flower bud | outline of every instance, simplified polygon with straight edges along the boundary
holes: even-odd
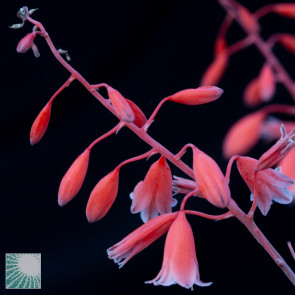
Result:
[[[281,4],[277,4],[273,5],[273,11],[278,14],[282,16],[290,18],[295,19],[295,4],[293,3],[279,3]]]
[[[132,122],[139,128],[141,128],[147,121],[146,117],[140,108],[132,101],[128,99],[126,99],[127,102],[131,108],[134,114],[135,118],[136,119]]]
[[[202,86],[195,89],[186,89],[178,92],[171,96],[168,100],[188,105],[195,105],[204,104],[210,102],[211,102],[217,99],[223,94],[223,90],[221,88],[214,86]]]
[[[88,167],[89,161],[90,149],[86,149],[73,163],[68,170],[64,176],[60,184],[58,195],[58,205],[63,206],[73,199],[79,191],[82,185],[86,175]]]
[[[51,102],[48,102],[41,111],[38,115],[34,122],[33,122],[30,133],[30,139],[31,145],[33,145],[39,142],[45,133],[47,129],[49,123],[51,112]]]
[[[86,210],[86,214],[87,218],[90,223],[95,222],[99,220],[105,216],[111,207],[117,195],[118,190],[119,178],[119,168],[117,168],[111,172],[100,180],[94,188],[91,193],[87,205]]]
[[[24,53],[28,51],[31,47],[36,35],[36,33],[34,32],[28,34],[20,40],[17,46],[16,50],[20,53]]]

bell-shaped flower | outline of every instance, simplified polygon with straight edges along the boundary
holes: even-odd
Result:
[[[79,191],[82,185],[86,175],[88,167],[89,161],[90,149],[87,148],[73,163],[68,170],[64,176],[60,184],[58,194],[58,205],[63,206],[73,199]]]
[[[184,211],[180,211],[177,217],[171,226],[169,230],[166,238],[163,261],[162,268],[156,278],[145,283],[152,283],[155,285],[169,286],[174,284],[178,284],[183,287],[193,289],[193,285],[195,284],[199,286],[208,286],[213,283],[205,283],[200,280],[199,268],[196,254],[194,238],[192,230],[186,218]]]
[[[195,147],[193,149],[193,169],[196,181],[197,181],[198,187],[202,195],[207,200],[214,205],[218,207],[223,208],[227,207],[231,197],[229,186],[227,181],[219,167],[215,161],[210,157]]]
[[[195,89],[186,89],[178,92],[173,95],[170,96],[169,100],[178,103],[189,105],[198,105],[208,103],[213,101],[217,99],[222,95],[224,91],[220,88],[215,86],[202,86]]]
[[[229,130],[225,137],[223,144],[223,153],[224,157],[228,159],[234,155],[243,155],[247,153],[258,141],[260,137],[261,131],[261,126],[264,120],[266,115],[264,111],[260,109],[260,111],[255,112],[245,116],[236,122]]]
[[[165,157],[161,156],[159,160],[152,164],[144,180],[139,182],[136,186],[133,192],[130,194],[130,198],[132,199],[131,212],[136,213],[141,212],[141,217],[144,223],[160,214],[170,213],[172,208],[175,204],[176,201],[172,198],[172,175],[169,166],[166,161]]]
[[[282,159],[278,165],[281,169],[281,172],[286,175],[292,179],[293,179],[294,183],[288,187],[288,189],[291,193],[293,197],[293,203],[295,200],[295,148],[293,148],[284,159]]]
[[[215,57],[213,61],[206,70],[202,77],[200,85],[204,86],[217,85],[218,85],[221,79],[228,64],[229,60],[228,56],[225,51],[224,53],[221,53]]]
[[[286,188],[294,183],[292,179],[287,176],[283,174],[278,170],[270,169],[270,168],[265,170],[256,172],[257,173],[256,178],[257,183],[256,186],[257,191],[256,191],[258,198],[257,203],[260,210],[264,216],[268,213],[273,201],[283,204],[289,204],[292,200],[292,196],[290,191]],[[241,156],[236,159],[237,163],[238,170],[240,174],[249,188],[251,192],[251,200],[253,200],[254,188],[254,177],[255,169],[257,165],[258,161],[255,159],[248,157],[243,157]]]
[[[107,86],[108,95],[111,102],[120,119],[126,122],[132,122],[135,120],[135,116],[133,111],[131,107],[121,93],[117,90],[109,86]]]
[[[86,210],[86,214],[87,218],[90,223],[95,222],[99,220],[105,216],[111,207],[117,195],[119,182],[119,168],[117,167],[111,172],[100,180],[94,188],[91,193],[87,205]]]
[[[51,102],[48,102],[43,108],[33,123],[30,132],[30,141],[31,145],[33,145],[39,142],[45,133],[47,129],[49,123],[51,112]]]
[[[146,223],[141,226],[131,233],[121,241],[108,249],[107,252],[109,258],[114,260],[114,262],[118,264],[120,268],[124,266],[131,258],[144,249],[168,231],[169,228],[177,216],[177,212],[173,213],[170,213],[158,216],[150,220]]]
[[[280,129],[281,133],[281,138],[277,141],[275,145],[274,145],[259,158],[256,169],[257,171],[273,167],[287,155],[291,149],[295,147],[295,128],[288,133],[287,132],[283,124]]]

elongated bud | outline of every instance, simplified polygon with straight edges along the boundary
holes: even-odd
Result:
[[[258,78],[259,80],[259,90],[261,98],[264,102],[267,102],[274,96],[275,92],[276,82],[274,74],[270,65],[269,64],[265,64],[262,68]]]
[[[216,206],[221,208],[225,208],[228,204],[231,197],[229,187],[227,181],[216,162],[210,157],[198,149],[193,147],[193,169],[195,177],[197,183],[202,195],[211,203]]]
[[[203,76],[200,84],[203,86],[218,85],[226,68],[228,64],[228,56],[224,53],[222,53],[215,57],[215,58],[205,72]]]
[[[277,4],[273,5],[273,11],[278,14],[282,16],[290,18],[295,19],[295,4],[293,3],[280,3],[282,4]]]
[[[287,50],[292,53],[295,54],[295,36],[290,34],[281,34],[279,40],[280,44]]]
[[[224,91],[220,88],[215,86],[202,86],[195,89],[188,89],[180,91],[171,96],[168,100],[188,105],[197,105],[204,104],[210,102],[211,102],[217,99],[222,95]]]
[[[261,111],[257,111],[257,112],[247,115],[242,118],[235,123],[229,130],[224,140],[223,145],[223,153],[224,157],[228,159],[234,155],[244,155],[256,144],[260,137],[263,120],[265,119],[265,112]]]
[[[73,199],[79,191],[82,185],[86,175],[89,161],[90,149],[86,149],[73,163],[68,170],[64,176],[60,184],[58,194],[58,205],[63,206]]]
[[[247,85],[244,91],[244,97],[243,95],[244,102],[247,106],[252,107],[254,107],[260,104],[261,102],[260,90],[259,85],[259,79],[257,78],[255,78]]]
[[[20,53],[24,53],[28,51],[31,47],[35,38],[36,34],[37,33],[34,32],[30,33],[21,39],[18,44],[16,50]]]
[[[135,103],[128,99],[126,99],[126,100],[131,108],[134,114],[135,118],[135,120],[133,122],[136,126],[140,128],[147,122],[147,118],[146,117],[142,111]]]
[[[30,135],[30,139],[31,145],[33,145],[39,142],[45,133],[47,129],[49,123],[51,112],[51,102],[48,102],[41,111],[38,115],[33,124],[31,128]]]
[[[131,123],[132,122],[135,120],[135,116],[132,109],[126,100],[121,94],[120,92],[116,90],[109,86],[107,88],[108,94],[112,104],[116,111],[118,115],[123,121]]]
[[[89,198],[86,209],[86,215],[89,222],[95,222],[99,220],[105,216],[111,207],[117,195],[118,190],[119,178],[119,169],[117,168],[111,172],[99,181],[92,191]]]

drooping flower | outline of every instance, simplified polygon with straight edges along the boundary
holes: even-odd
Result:
[[[254,107],[260,104],[261,102],[261,98],[259,88],[259,80],[260,79],[256,78],[252,80],[251,80],[244,90],[244,94],[243,99],[245,104],[250,107]]]
[[[87,218],[90,223],[95,222],[99,220],[105,216],[111,207],[117,195],[118,190],[119,178],[119,168],[117,167],[107,175],[100,180],[94,188],[91,193],[87,205],[86,210],[86,214]]]
[[[250,114],[243,117],[234,124],[229,130],[224,140],[223,145],[223,156],[227,159],[234,155],[244,155],[256,144],[260,137],[261,130],[261,126],[266,115],[264,111],[262,110]]]
[[[175,205],[175,201],[172,197],[172,175],[169,166],[166,161],[165,157],[161,156],[161,158],[151,166],[144,180],[139,182],[136,186],[134,190],[130,195],[132,200],[131,211],[132,213],[136,213],[141,212],[141,217],[144,223],[151,219],[160,214],[171,213],[171,207]]]
[[[178,212],[160,215],[150,220],[141,226],[131,233],[121,241],[108,249],[107,251],[108,255],[108,258],[113,259],[116,264],[117,262],[120,268],[124,266],[131,258],[144,249],[168,231],[169,228],[177,216]]]
[[[273,167],[287,155],[291,149],[295,147],[295,128],[288,133],[287,133],[285,128],[283,124],[280,129],[281,133],[281,138],[267,151],[259,158],[256,169],[257,171]]]
[[[30,141],[31,145],[33,145],[39,142],[45,133],[47,129],[49,123],[51,112],[51,106],[52,104],[50,100],[43,108],[36,118],[32,125],[30,132]]]
[[[292,179],[293,179],[294,183],[288,187],[288,189],[291,193],[293,197],[293,203],[295,200],[295,148],[294,148],[285,156],[284,160],[283,158],[277,166],[281,168],[281,172],[286,175]]]
[[[201,86],[195,89],[186,89],[178,92],[173,95],[170,96],[169,100],[175,102],[188,105],[198,105],[208,103],[213,101],[217,99],[222,95],[224,91],[220,88],[215,86]]]
[[[283,33],[285,34],[280,34],[280,36],[279,41],[282,46],[287,50],[292,53],[295,54],[295,36],[291,34]]]
[[[290,18],[295,19],[295,4],[293,3],[281,3],[273,5],[273,11],[282,16]]]
[[[110,100],[120,119],[126,122],[132,122],[135,120],[135,116],[131,107],[123,96],[119,91],[115,89],[110,86],[107,86],[108,95]]]
[[[174,284],[178,284],[183,287],[193,289],[193,285],[195,284],[199,286],[208,286],[213,283],[205,283],[200,280],[200,277],[198,263],[196,255],[194,238],[192,230],[186,218],[184,211],[180,211],[177,217],[171,226],[169,230],[166,238],[163,262],[161,270],[154,280],[145,282],[148,283],[152,283],[155,285],[169,286]]]
[[[88,167],[89,161],[90,149],[87,148],[73,163],[68,170],[64,176],[60,184],[58,194],[58,205],[63,206],[73,199],[79,191],[82,185],[86,175]]]
[[[195,177],[197,181],[198,187],[201,193],[209,202],[218,207],[223,208],[227,207],[231,197],[229,187],[227,181],[216,162],[210,157],[195,147],[193,149],[193,169]]]
[[[257,184],[257,194],[258,198],[257,203],[259,208],[263,215],[267,215],[273,201],[283,204],[289,204],[292,200],[292,196],[290,192],[287,187],[293,184],[293,180],[279,171],[270,168],[268,169],[256,172],[257,174],[256,178]],[[254,177],[255,169],[257,165],[258,161],[253,158],[240,156],[236,159],[237,163],[238,170],[240,174],[246,183],[249,188],[251,192],[251,200],[253,200],[254,188]]]

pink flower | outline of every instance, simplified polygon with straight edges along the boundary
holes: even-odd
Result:
[[[280,161],[288,154],[291,149],[295,147],[295,128],[292,130],[287,134],[285,127],[282,125],[280,130],[281,132],[281,138],[277,141],[275,145],[274,145],[259,158],[256,169],[257,171],[265,169],[272,167],[278,163]]]
[[[131,212],[136,213],[141,212],[141,217],[144,223],[151,219],[160,214],[171,213],[171,207],[177,203],[172,197],[172,175],[169,167],[165,159],[162,155],[161,158],[151,166],[144,180],[139,182],[136,186],[134,190],[130,195],[131,200],[132,198]]]
[[[288,189],[291,193],[293,197],[293,201],[295,201],[295,148],[293,148],[288,154],[288,155],[277,165],[281,167],[281,172],[283,173],[292,179],[293,179],[294,183],[294,184],[288,187]]]
[[[180,211],[177,217],[169,229],[166,240],[162,268],[156,278],[145,283],[152,283],[155,285],[169,286],[177,283],[183,287],[193,289],[194,284],[201,286],[208,286],[213,283],[205,283],[200,280],[200,278],[197,258],[196,256],[194,239],[192,230],[186,218],[184,211]]]
[[[193,149],[193,167],[195,178],[197,182],[199,189],[204,198],[214,205],[221,208],[225,208],[228,204],[231,197],[229,187],[227,181],[216,162],[210,157],[195,147]]]
[[[289,204],[292,200],[292,196],[289,190],[286,188],[294,183],[292,179],[287,176],[283,174],[278,170],[270,169],[271,168],[257,172],[257,191],[258,199],[257,203],[259,208],[263,215],[267,215],[273,201],[283,204]],[[246,183],[252,193],[251,200],[253,200],[254,186],[254,175],[256,166],[258,162],[257,160],[249,157],[243,157],[241,156],[237,158],[237,166],[240,174]]]
[[[161,215],[156,217],[144,224],[131,233],[121,241],[108,249],[107,252],[109,258],[114,260],[114,262],[118,264],[120,268],[124,266],[131,258],[141,251],[147,247],[165,233],[169,228],[177,216],[177,212]]]
[[[117,195],[119,182],[119,168],[116,168],[108,174],[99,181],[92,191],[89,198],[86,209],[86,215],[89,222],[95,222],[99,220],[105,216],[110,209]]]
[[[17,52],[22,53],[26,53],[31,47],[36,36],[36,32],[33,32],[28,34],[20,40],[17,46]]]

